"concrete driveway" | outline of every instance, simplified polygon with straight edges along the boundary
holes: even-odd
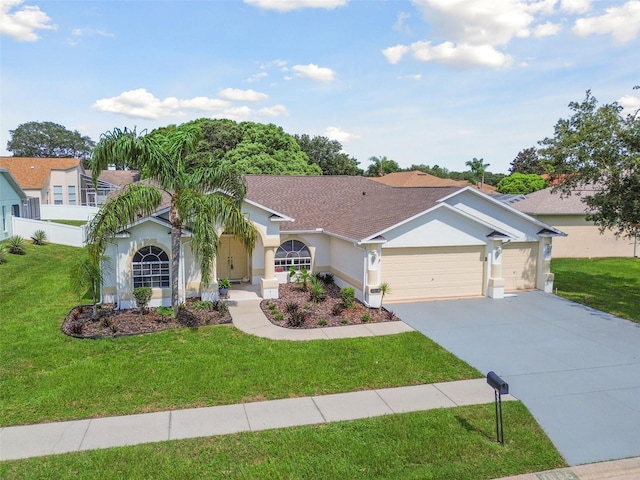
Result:
[[[640,325],[539,291],[522,293],[500,300],[481,298],[392,304],[390,308],[404,321],[485,374],[492,369],[509,383],[511,393],[526,405],[569,464],[573,465],[640,456]],[[509,420],[505,417],[505,437],[509,437]]]

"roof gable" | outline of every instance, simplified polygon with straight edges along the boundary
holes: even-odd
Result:
[[[8,170],[4,168],[0,168],[0,175],[5,178],[6,182],[10,185],[14,192],[22,199],[26,199],[27,197],[26,193],[22,189]]]

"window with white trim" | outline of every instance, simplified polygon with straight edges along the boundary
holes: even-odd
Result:
[[[68,185],[68,201],[69,205],[76,205],[76,186],[72,185]]]
[[[170,286],[170,267],[168,255],[161,248],[154,246],[145,246],[136,252],[132,260],[133,282],[134,288],[140,287],[167,288]]]
[[[295,270],[299,270],[304,267],[308,270],[311,268],[311,254],[309,249],[304,243],[297,240],[290,240],[281,244],[276,252],[275,261],[276,272],[287,271],[293,266]]]

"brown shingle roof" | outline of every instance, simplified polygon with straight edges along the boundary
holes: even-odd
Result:
[[[585,214],[587,206],[584,202],[585,197],[593,194],[596,191],[590,187],[586,187],[582,190],[577,190],[569,196],[563,196],[559,193],[553,193],[553,188],[549,188],[528,194],[525,199],[509,204],[514,208],[522,212],[529,214]]]
[[[0,157],[0,167],[9,170],[22,189],[42,189],[52,170],[68,170],[80,166],[82,172],[82,167],[79,159],[75,158],[49,158],[27,157]]]
[[[282,231],[313,230],[320,228],[327,232],[354,240],[363,240],[436,205],[438,200],[460,189],[456,186],[427,188],[395,188],[364,177],[352,176],[289,176],[247,175],[248,199],[294,218],[294,222],[287,222],[280,225]]]
[[[99,180],[109,183],[113,185],[122,186],[135,182],[139,180],[139,174],[137,171],[129,170],[103,170],[99,176]],[[91,176],[91,170],[87,170],[85,175]]]
[[[407,172],[395,172],[387,174],[381,177],[370,177],[371,180],[395,187],[428,187],[455,186],[462,188],[468,186],[476,187],[475,185],[465,180],[458,180],[447,178],[442,178],[419,171],[411,171]],[[481,190],[484,193],[493,193],[496,191],[495,187],[485,184]]]

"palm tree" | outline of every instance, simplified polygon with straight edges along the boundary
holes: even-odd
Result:
[[[92,314],[91,318],[95,320],[98,316],[97,304],[99,302],[100,288],[104,281],[104,277],[109,272],[107,267],[101,268],[101,263],[105,266],[110,258],[103,256],[96,261],[91,255],[87,256],[85,251],[85,254],[81,255],[71,269],[70,274],[70,285],[73,292],[77,294],[80,300],[82,299],[87,292],[90,292],[92,300]]]
[[[486,169],[491,165],[487,163],[483,163],[483,159],[478,159],[474,157],[473,160],[465,162],[465,165],[469,167],[472,174],[473,174],[476,181],[476,187],[478,183],[478,179],[481,179],[480,184],[481,190],[484,185],[484,177]]]
[[[250,252],[255,245],[257,234],[255,227],[241,211],[247,188],[244,177],[236,171],[212,160],[209,164],[189,162],[189,156],[194,153],[202,134],[199,128],[193,125],[184,125],[179,127],[149,134],[137,134],[136,130],[118,129],[102,134],[92,154],[92,173],[94,185],[100,172],[112,163],[123,162],[138,170],[143,181],[128,185],[117,195],[108,199],[90,224],[87,238],[93,258],[99,258],[105,250],[108,241],[129,224],[141,217],[154,213],[163,202],[163,194],[169,203],[169,220],[171,227],[171,304],[175,316],[179,310],[178,277],[180,258],[180,245],[183,228],[187,227],[191,231],[193,251],[201,269],[201,285],[208,286],[218,245],[218,228],[222,226],[226,232],[240,238]]]

